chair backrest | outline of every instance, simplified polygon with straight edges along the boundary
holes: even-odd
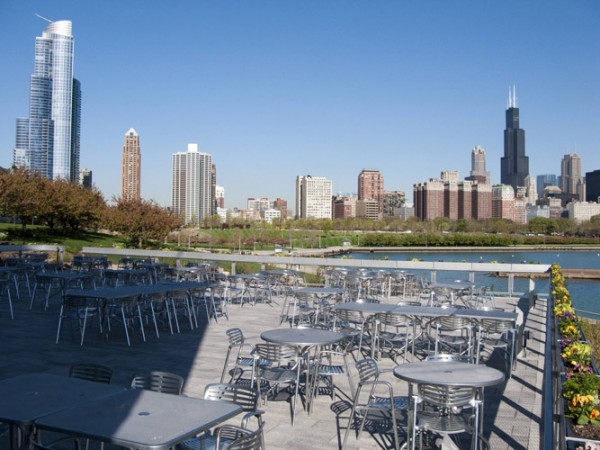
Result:
[[[488,333],[493,334],[500,334],[515,329],[514,325],[512,321],[502,320],[486,319],[482,319],[480,323],[483,330]]]
[[[78,364],[75,364],[70,367],[69,376],[72,377],[92,381],[106,383],[110,383],[113,375],[113,369],[104,365],[88,363],[82,363]]]
[[[375,315],[375,320],[384,325],[395,327],[404,327],[411,324],[411,320],[406,316],[401,314],[391,313],[379,313]]]
[[[224,383],[220,384],[209,384],[205,387],[204,396],[204,400],[218,401],[222,401],[235,404],[241,407],[246,412],[256,411],[259,399],[259,392],[255,389],[245,386]]]
[[[458,387],[435,385],[419,384],[418,389],[419,395],[424,402],[437,406],[444,409],[459,408],[468,405],[472,405],[476,398],[476,388],[470,387]]]
[[[379,371],[377,363],[374,359],[369,358],[365,358],[356,362],[355,365],[357,369],[359,375],[359,379],[361,384],[371,380],[377,380],[379,376]]]
[[[242,330],[239,328],[232,328],[227,330],[226,331],[226,335],[228,336],[229,342],[230,347],[241,345],[244,343],[245,339]]]
[[[225,447],[225,450],[264,450],[264,423],[254,431],[244,430],[241,436]]]
[[[437,323],[444,328],[451,330],[456,330],[463,329],[469,327],[471,323],[470,319],[464,317],[456,316],[443,316],[436,319]]]
[[[363,324],[365,320],[362,311],[357,311],[342,309],[336,309],[334,313],[337,324],[338,321],[356,324]]]
[[[169,394],[180,395],[183,389],[184,379],[179,375],[167,372],[154,371],[144,374],[140,374],[133,377],[131,384],[131,388],[138,389],[142,389]]]
[[[255,353],[261,358],[268,360],[277,364],[282,364],[298,357],[296,348],[288,346],[272,343],[259,343],[255,345]]]

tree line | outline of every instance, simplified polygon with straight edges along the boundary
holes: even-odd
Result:
[[[122,234],[128,237],[133,245],[142,246],[144,242],[162,239],[171,231],[180,227],[182,223],[179,218],[152,201],[113,198],[111,204],[107,203],[101,193],[95,188],[86,188],[78,184],[61,179],[51,180],[21,167],[15,167],[0,173],[0,215],[11,218],[15,223],[19,223],[23,231],[29,225],[45,225],[52,231],[67,234],[84,230],[93,231],[104,229]]]

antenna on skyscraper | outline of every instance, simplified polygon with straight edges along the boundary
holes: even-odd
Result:
[[[514,108],[518,108],[518,104],[516,92],[516,85],[513,85],[513,106]]]
[[[52,21],[42,16],[37,13],[35,13],[35,16],[39,18],[48,22],[48,23],[52,23]]]

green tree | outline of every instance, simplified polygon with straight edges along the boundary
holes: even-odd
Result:
[[[172,231],[178,228],[182,225],[181,219],[152,201],[116,199],[116,205],[107,208],[104,217],[104,226],[112,231],[118,232],[128,237],[132,244],[142,248],[145,242],[160,241]]]
[[[528,221],[528,228],[529,232],[537,234],[543,233],[546,234],[551,226],[552,220],[547,218],[541,217],[535,217]]]
[[[19,220],[23,229],[41,212],[44,205],[41,201],[43,191],[48,185],[37,171],[32,173],[22,167],[13,167],[10,171],[0,174],[0,210],[3,214]]]
[[[38,215],[51,230],[59,228],[65,232],[86,229],[96,229],[102,217],[106,204],[100,192],[94,189],[89,189],[77,184],[61,179],[57,180],[44,180],[44,188],[41,194],[42,204]]]

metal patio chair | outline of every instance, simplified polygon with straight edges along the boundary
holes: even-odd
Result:
[[[376,360],[367,358],[356,362],[356,366],[359,376],[359,383],[354,398],[348,425],[345,432],[342,444],[342,450],[345,448],[350,430],[354,425],[358,438],[367,424],[388,424],[392,432],[395,450],[400,450],[400,444],[398,430],[398,415],[404,414],[408,411],[409,399],[405,396],[394,396],[392,384],[379,378],[380,373]]]
[[[181,395],[183,389],[184,381],[183,377],[173,373],[158,371],[151,371],[153,372],[135,375],[132,379],[131,384],[131,388],[136,389],[142,389],[169,394],[177,395]]]

